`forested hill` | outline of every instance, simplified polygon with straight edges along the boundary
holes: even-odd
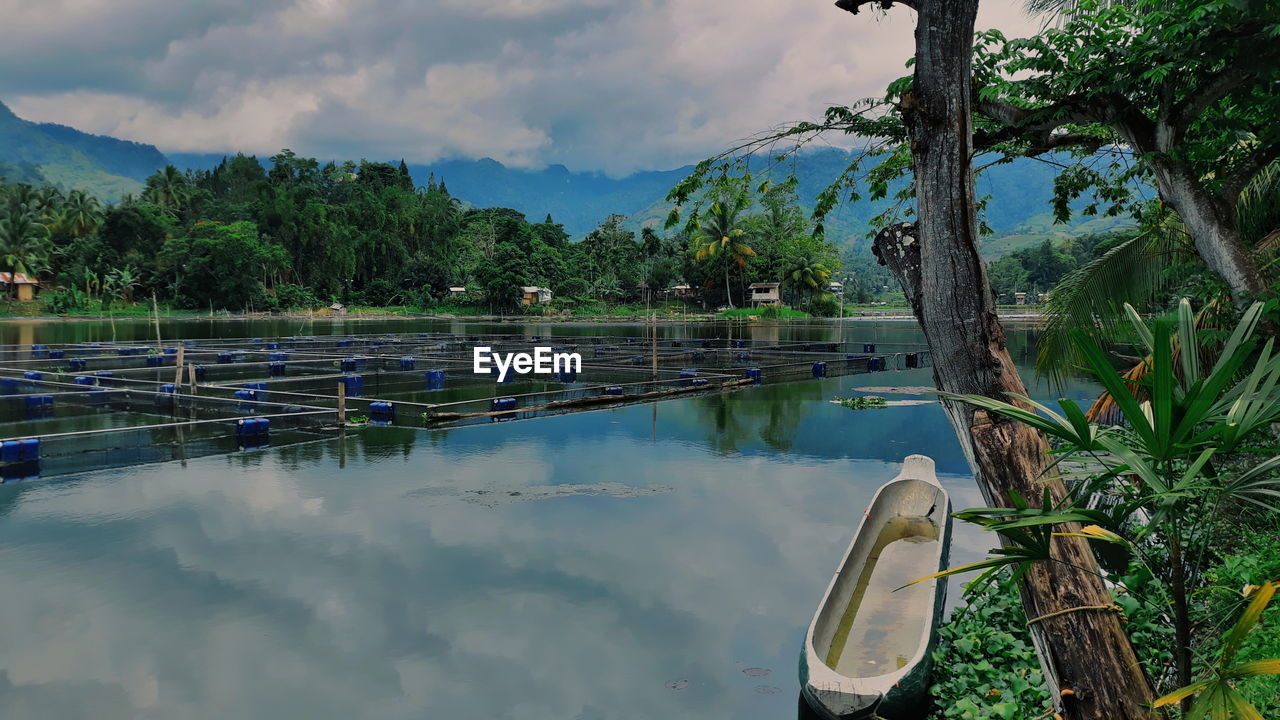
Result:
[[[444,181],[452,195],[476,207],[510,207],[536,222],[549,214],[572,235],[582,237],[612,214],[628,215],[633,230],[643,225],[661,225],[671,208],[664,198],[673,185],[693,171],[693,165],[666,171],[646,171],[615,179],[598,173],[571,171],[559,164],[536,170],[512,168],[488,158],[408,165],[415,183],[423,186],[431,176]],[[1062,239],[1083,232],[1102,232],[1123,222],[1113,218],[1078,218],[1067,226],[1053,224],[1049,209],[1055,168],[1041,161],[1022,159],[988,169],[978,180],[979,193],[991,196],[985,216],[994,233],[988,245],[988,255],[996,256],[1039,243],[1043,239]],[[817,194],[846,167],[851,157],[843,150],[826,148],[805,152],[794,161],[771,171],[778,180],[794,169],[799,182],[798,195],[802,206],[810,209]],[[863,201],[843,204],[827,222],[828,236],[835,241],[850,248],[865,245],[869,221],[888,206],[888,201]],[[223,154],[170,154],[170,158],[180,169],[212,169],[223,159]]]
[[[617,179],[593,172],[574,172],[559,164],[536,170],[507,167],[491,158],[408,165],[416,185],[425,185],[432,176],[445,182],[451,194],[474,207],[512,207],[536,222],[549,214],[573,236],[583,237],[612,214],[626,215],[633,230],[643,225],[661,225],[671,207],[664,199],[670,188],[692,171],[692,165],[666,171],[642,171]],[[61,188],[86,190],[111,203],[125,194],[139,192],[146,177],[171,162],[180,169],[211,169],[223,159],[224,153],[197,154],[171,153],[167,157],[154,146],[86,133],[62,125],[25,121],[0,102],[0,175],[12,182],[50,183]],[[992,257],[1037,244],[1044,239],[1062,239],[1078,233],[1106,231],[1120,222],[1114,219],[1079,218],[1069,226],[1054,225],[1048,212],[1055,168],[1040,161],[1023,159],[988,169],[979,179],[979,193],[990,196],[985,219],[994,232],[984,251]],[[807,151],[770,172],[777,181],[794,170],[799,182],[797,195],[802,207],[811,208],[817,194],[847,166],[850,155],[834,147]],[[828,238],[844,246],[860,250],[865,246],[870,220],[888,207],[888,201],[863,201],[843,203],[827,222]],[[762,158],[752,170],[761,175],[766,169]]]
[[[167,158],[155,146],[86,133],[59,124],[31,122],[18,117],[4,104],[0,102],[0,174],[12,182],[45,182],[67,189],[85,190],[109,202],[114,202],[124,194],[140,191],[146,177],[165,166]]]

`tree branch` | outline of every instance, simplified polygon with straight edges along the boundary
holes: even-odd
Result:
[[[836,0],[835,6],[840,9],[845,10],[853,14],[858,14],[863,5],[874,4],[878,4],[882,10],[889,10],[896,2],[917,11],[919,10],[918,4],[918,0]]]

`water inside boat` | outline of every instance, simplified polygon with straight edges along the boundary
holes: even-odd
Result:
[[[932,612],[929,582],[903,586],[936,570],[939,527],[932,519],[922,516],[898,516],[887,521],[878,536],[858,579],[854,592],[838,626],[826,659],[827,665],[846,677],[871,677],[892,672],[905,666],[917,653],[923,640],[922,623],[927,623]]]

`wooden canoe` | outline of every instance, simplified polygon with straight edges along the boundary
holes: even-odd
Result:
[[[947,567],[951,525],[949,497],[936,478],[934,462],[923,454],[905,457],[900,474],[877,490],[808,628],[800,661],[800,683],[805,700],[817,715],[830,720],[879,716],[896,720],[913,720],[924,715],[931,652],[944,607],[946,579],[934,579],[906,587],[902,586]]]

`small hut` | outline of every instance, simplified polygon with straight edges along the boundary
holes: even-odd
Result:
[[[523,286],[521,288],[523,305],[545,304],[551,302],[552,297],[552,293],[549,288],[534,286]]]
[[[24,273],[16,273],[0,272],[0,290],[9,295],[16,295],[17,300],[24,302],[34,300],[35,291],[39,284],[35,278]]]
[[[749,299],[753,307],[757,307],[767,305],[781,305],[780,289],[781,283],[753,283],[748,288],[750,295]]]
[[[466,286],[452,286],[448,288],[448,293],[447,293],[449,297],[455,297],[462,296],[466,295],[467,291]]]

